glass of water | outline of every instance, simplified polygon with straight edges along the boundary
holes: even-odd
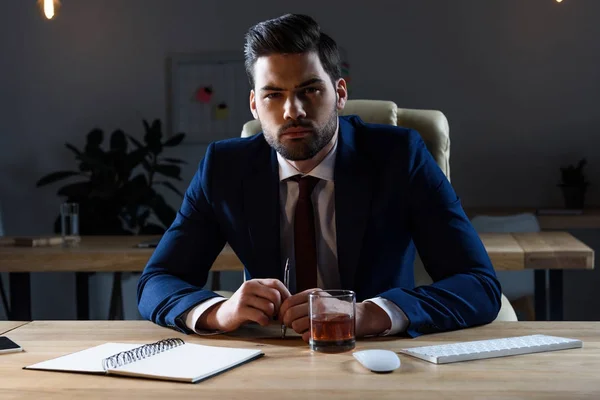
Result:
[[[75,245],[79,242],[79,204],[67,202],[60,205],[61,225],[61,235],[63,239],[63,245],[67,247]]]

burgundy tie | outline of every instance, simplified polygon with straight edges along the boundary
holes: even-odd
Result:
[[[311,195],[315,186],[320,179],[312,176],[303,176],[297,175],[291,178],[299,182],[299,194],[294,217],[294,235],[295,257],[296,281],[296,292],[298,293],[307,289],[317,288],[317,255],[316,244],[315,221],[313,206],[311,199]]]

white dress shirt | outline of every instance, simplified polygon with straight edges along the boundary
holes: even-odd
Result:
[[[311,196],[312,202],[316,205],[315,210],[317,249],[318,268],[317,287],[325,289],[342,289],[337,260],[337,250],[335,212],[334,170],[338,143],[336,134],[333,139],[335,145],[322,161],[312,170],[306,174],[320,179],[313,191]],[[288,179],[301,173],[277,152],[279,168],[280,192],[280,225],[281,265],[284,265],[288,256],[293,262],[294,248],[294,233],[293,218],[299,191],[298,182]],[[405,330],[408,324],[408,319],[402,310],[394,303],[386,299],[378,297],[366,300],[379,306],[387,313],[391,321],[391,328],[380,335],[392,335]],[[213,305],[227,299],[222,297],[217,297],[205,301],[190,310],[185,320],[188,328],[200,334],[210,333],[196,328],[196,323],[204,312]],[[290,273],[291,287],[295,287],[294,273]]]

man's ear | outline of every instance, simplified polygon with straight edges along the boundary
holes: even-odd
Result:
[[[250,109],[254,118],[254,119],[258,119],[258,114],[256,109],[255,94],[254,90],[251,90],[250,93],[249,101],[250,105]]]
[[[343,110],[348,99],[348,94],[346,82],[343,78],[341,78],[337,80],[336,85],[336,93],[337,97],[336,106],[338,110],[339,111]]]

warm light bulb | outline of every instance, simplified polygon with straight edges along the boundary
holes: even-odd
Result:
[[[54,15],[54,4],[53,0],[44,0],[44,12],[45,16],[49,19],[52,19]]]
[[[560,3],[564,0],[555,0],[559,3]]]
[[[44,14],[47,19],[52,19],[55,15],[60,4],[58,0],[38,0],[38,2],[43,11]]]

